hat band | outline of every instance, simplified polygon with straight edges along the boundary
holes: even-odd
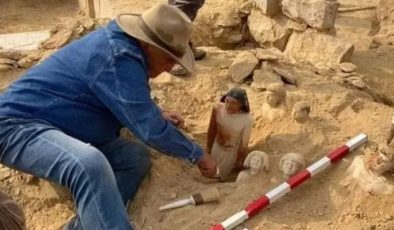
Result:
[[[177,50],[174,49],[162,41],[147,25],[143,20],[141,16],[140,16],[137,21],[140,27],[147,36],[151,39],[159,46],[167,50],[176,56],[180,58],[185,54],[185,52],[181,52]]]

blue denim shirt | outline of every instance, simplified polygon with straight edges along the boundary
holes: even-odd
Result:
[[[58,51],[42,63],[32,68],[23,76],[11,85],[7,91],[0,98],[0,116],[43,120],[58,128],[67,134],[80,140],[95,145],[100,145],[113,140],[119,136],[120,129],[124,126],[130,129],[140,140],[161,152],[186,159],[194,164],[202,155],[202,150],[200,146],[190,141],[175,127],[169,122],[163,119],[159,107],[151,100],[147,65],[147,60],[138,42],[122,31],[114,20],[108,26],[91,33],[81,39],[70,44]]]

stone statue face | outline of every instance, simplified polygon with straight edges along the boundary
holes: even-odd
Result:
[[[293,116],[296,121],[300,123],[301,123],[305,122],[308,118],[308,111],[305,109],[301,110],[295,111],[294,112]]]
[[[367,167],[372,171],[379,175],[380,175],[387,171],[393,167],[393,163],[391,162],[389,158],[382,154],[374,154],[368,159],[367,163]]]
[[[302,165],[297,162],[291,159],[287,158],[280,163],[283,163],[280,166],[280,167],[283,173],[287,176],[291,176],[294,175],[300,168],[301,166]]]
[[[262,163],[263,159],[260,159],[262,158],[256,155],[254,155],[250,160],[250,168],[255,170],[259,170],[262,166],[263,162]]]
[[[229,96],[226,96],[225,101],[225,108],[228,114],[233,114],[237,113],[241,111],[241,103],[237,100]]]
[[[277,107],[280,103],[280,99],[279,94],[278,96],[275,92],[269,91],[267,93],[266,100],[267,98],[267,103],[272,107]]]

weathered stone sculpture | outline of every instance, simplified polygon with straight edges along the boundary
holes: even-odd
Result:
[[[296,153],[286,153],[280,160],[279,167],[280,169],[283,173],[284,177],[290,177],[294,175],[299,171],[305,166],[305,161],[303,157],[300,154]]]
[[[286,92],[282,85],[278,84],[272,84],[274,85],[270,85],[267,89],[266,98],[266,102],[263,104],[262,109],[262,116],[271,121],[282,117],[286,114],[287,109],[286,102]]]
[[[253,176],[256,175],[263,169],[266,171],[270,170],[269,169],[269,161],[268,156],[265,152],[259,151],[252,151],[247,157],[244,162],[244,164],[243,164],[246,169],[240,172],[237,177],[236,182],[242,182],[247,180]]]
[[[305,101],[301,101],[299,102],[298,102],[294,105],[292,113],[292,116],[295,121],[299,123],[303,123],[307,121],[309,119],[310,107],[309,103]]]

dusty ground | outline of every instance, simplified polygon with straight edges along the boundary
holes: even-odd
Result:
[[[376,102],[369,93],[350,87],[345,87],[323,73],[317,74],[306,66],[282,64],[292,69],[299,80],[298,87],[286,86],[289,112],[296,101],[307,100],[312,105],[311,120],[302,125],[294,122],[289,113],[286,117],[271,122],[264,119],[261,114],[261,106],[265,93],[253,90],[247,83],[241,85],[248,93],[255,122],[250,145],[251,150],[257,149],[267,152],[270,156],[271,171],[262,175],[260,180],[249,184],[239,185],[232,183],[214,183],[201,177],[197,169],[153,151],[153,165],[152,172],[143,185],[129,211],[138,229],[171,230],[185,229],[202,230],[222,221],[244,207],[253,200],[283,181],[277,167],[280,156],[288,152],[298,152],[304,155],[310,164],[360,132],[368,134],[370,140],[367,147],[372,147],[384,142],[385,135],[388,131],[390,118],[394,111],[389,105],[394,99],[394,47],[380,47],[376,49],[368,49],[371,38],[368,34],[371,26],[373,10],[342,13],[337,18],[337,36],[356,44],[356,50],[352,62],[358,66],[358,72],[366,77],[365,81],[370,85],[373,93],[381,96]],[[355,155],[363,154],[364,146],[347,157],[337,165],[314,178],[254,217],[243,225],[249,229],[349,229],[354,230],[363,229],[394,229],[394,200],[392,195],[372,195],[365,193],[355,186],[346,187],[341,183],[346,176],[346,169]],[[236,51],[224,51],[211,47],[203,47],[208,53],[208,57],[198,63],[196,73],[190,78],[160,80],[153,82],[152,86],[159,103],[167,108],[180,111],[187,119],[188,133],[204,145],[210,110],[221,94],[234,85],[227,73],[227,68],[234,58]],[[57,229],[73,215],[73,204],[66,193],[58,193],[45,182],[35,180],[26,175],[1,167],[0,172],[0,189],[8,192],[22,205],[27,216],[29,230],[50,230]],[[48,29],[55,24],[69,19],[77,15],[77,7],[74,1],[41,1],[8,0],[0,2],[0,33],[5,33]],[[212,186],[217,186],[223,195],[220,203],[178,209],[167,212],[158,212],[157,207],[173,199],[186,197],[195,191]],[[158,1],[123,1],[116,1],[118,11],[134,10],[139,12]],[[4,88],[21,73],[15,71],[0,75],[0,87]],[[377,1],[361,1],[348,0],[339,2],[346,6],[361,5],[374,5]],[[360,110],[356,112],[350,107],[356,99],[362,105]],[[389,182],[394,183],[393,176],[387,175]],[[204,7],[208,7],[213,0],[208,0]]]

